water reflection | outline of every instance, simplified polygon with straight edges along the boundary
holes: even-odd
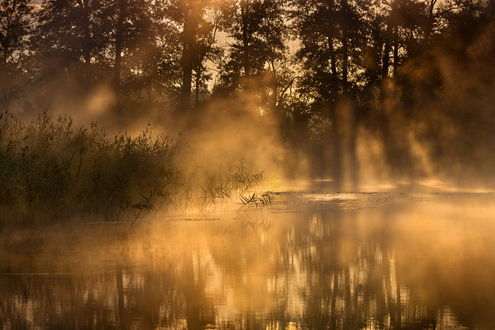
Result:
[[[277,209],[248,211],[222,221],[169,221],[141,227],[134,232],[109,235],[113,228],[101,229],[94,235],[77,235],[57,240],[58,233],[46,238],[29,251],[8,241],[0,256],[0,326],[4,329],[40,328],[81,329],[104,328],[145,329],[216,329],[434,329],[495,328],[495,283],[493,279],[495,268],[495,244],[492,238],[495,233],[495,205],[491,195],[476,196],[468,195],[417,196],[405,195],[397,197],[363,194],[344,198],[322,198],[315,201],[305,196],[307,204],[290,201]]]

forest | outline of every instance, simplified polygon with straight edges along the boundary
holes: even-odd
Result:
[[[495,329],[495,0],[0,0],[0,329],[248,329],[279,330],[312,329],[351,330]]]
[[[487,187],[494,185],[495,143],[495,0],[51,0],[0,0],[0,209],[27,217],[36,212],[81,214],[113,219],[129,209],[138,214],[164,203],[179,206],[193,199],[204,205],[249,189],[273,175],[285,178],[330,178],[334,191],[355,190],[366,184],[412,184],[433,178],[456,186]]]

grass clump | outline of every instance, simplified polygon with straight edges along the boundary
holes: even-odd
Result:
[[[259,195],[255,192],[246,195],[242,195],[241,194],[240,199],[242,203],[243,204],[241,208],[253,206],[257,207],[257,208],[271,205],[273,201],[273,194],[270,192],[266,192],[260,195]]]
[[[10,219],[22,219],[27,222],[69,219],[87,219],[91,221],[134,221],[142,212],[154,210],[163,207],[188,203],[214,203],[217,199],[230,197],[236,191],[243,191],[261,180],[261,174],[251,174],[244,165],[230,165],[214,168],[189,168],[185,171],[179,167],[182,162],[177,159],[177,145],[164,135],[153,133],[149,126],[139,135],[133,137],[126,134],[109,135],[95,124],[85,127],[75,127],[69,116],[53,119],[46,114],[39,116],[35,121],[25,124],[8,113],[0,113],[0,205],[1,223]]]
[[[12,214],[18,216],[40,218],[44,216],[62,218],[68,216],[88,217],[97,220],[116,221],[129,214],[131,210],[152,209],[159,200],[166,200],[166,187],[173,182],[174,170],[171,165],[173,147],[169,140],[162,136],[153,136],[148,128],[136,137],[131,137],[125,134],[110,136],[93,124],[89,127],[75,128],[71,119],[63,116],[54,121],[46,114],[41,115],[37,120],[25,125],[7,113],[1,113],[0,119],[0,207],[4,210],[3,214]]]
[[[254,172],[241,160],[237,161],[226,161],[222,164],[218,164],[189,162],[188,165],[178,166],[181,168],[178,188],[173,198],[173,204],[180,212],[187,212],[188,207],[195,205],[204,210],[221,200],[227,200],[242,195],[245,191],[262,182],[263,178],[262,173]]]

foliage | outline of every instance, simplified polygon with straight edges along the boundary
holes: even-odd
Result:
[[[143,212],[169,206],[173,202],[177,204],[182,203],[180,199],[194,191],[200,191],[201,195],[195,195],[187,202],[214,202],[219,199],[229,197],[237,191],[242,191],[261,180],[260,174],[251,174],[242,166],[223,171],[210,170],[209,176],[202,182],[193,182],[175,167],[175,145],[164,135],[155,135],[149,127],[135,137],[124,134],[110,136],[93,124],[89,127],[74,127],[72,120],[66,116],[53,120],[46,114],[26,125],[7,113],[1,113],[0,118],[0,208],[5,217],[2,222],[14,215],[31,222],[37,219],[62,220],[66,217],[108,221],[132,220]]]
[[[47,115],[42,115],[35,121],[27,125],[22,124],[7,113],[1,115],[0,165],[0,181],[3,187],[0,199],[3,208],[21,212],[27,216],[42,214],[57,216],[72,214],[115,221],[130,209],[151,209],[157,201],[166,199],[167,186],[173,182],[174,169],[170,166],[173,148],[169,141],[163,136],[154,137],[149,129],[134,138],[124,134],[112,137],[108,136],[94,124],[87,128],[74,128],[70,118],[59,118],[53,122]]]
[[[251,206],[253,205],[258,208],[259,207],[264,207],[269,205],[272,204],[273,200],[273,194],[269,192],[266,192],[260,195],[259,195],[254,192],[254,193],[246,195],[242,195],[241,194],[240,199],[243,205],[242,207]]]
[[[441,171],[449,161],[466,161],[466,154],[476,153],[480,164],[489,169],[493,157],[480,146],[491,137],[489,107],[493,90],[493,28],[495,13],[494,0],[214,0],[45,0],[38,2],[3,0],[0,4],[0,44],[3,60],[0,64],[0,108],[29,113],[32,109],[51,110],[53,98],[62,99],[59,103],[89,100],[101,86],[110,94],[102,112],[115,114],[124,126],[135,118],[166,108],[180,123],[198,120],[200,110],[225,98],[236,100],[270,120],[275,119],[287,145],[310,157],[308,164],[321,164],[319,175],[335,177],[337,183],[345,168],[357,168],[358,133],[364,129],[383,145],[385,165],[394,171],[415,173],[411,136],[421,140],[425,155]],[[458,88],[449,82],[462,73],[461,93],[447,95]],[[447,140],[435,127],[440,122],[446,127]],[[467,120],[480,125],[478,129],[462,127]],[[456,152],[450,146],[463,145]],[[464,102],[472,98],[478,102]]]
[[[202,160],[195,160],[186,166],[181,161],[181,165],[176,166],[182,170],[178,178],[178,185],[171,198],[174,206],[180,211],[185,212],[192,206],[199,205],[200,210],[206,210],[207,207],[214,205],[218,201],[235,198],[263,181],[263,174],[255,171],[247,167],[243,161],[227,161],[223,164],[218,166],[207,164],[201,164]]]

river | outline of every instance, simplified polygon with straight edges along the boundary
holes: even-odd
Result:
[[[138,222],[135,226],[94,224],[61,226],[47,230],[25,229],[1,235],[0,266],[0,329],[495,329],[495,193],[369,193],[321,194],[301,193],[275,193],[273,205],[265,207],[226,208],[203,217],[158,216]]]

